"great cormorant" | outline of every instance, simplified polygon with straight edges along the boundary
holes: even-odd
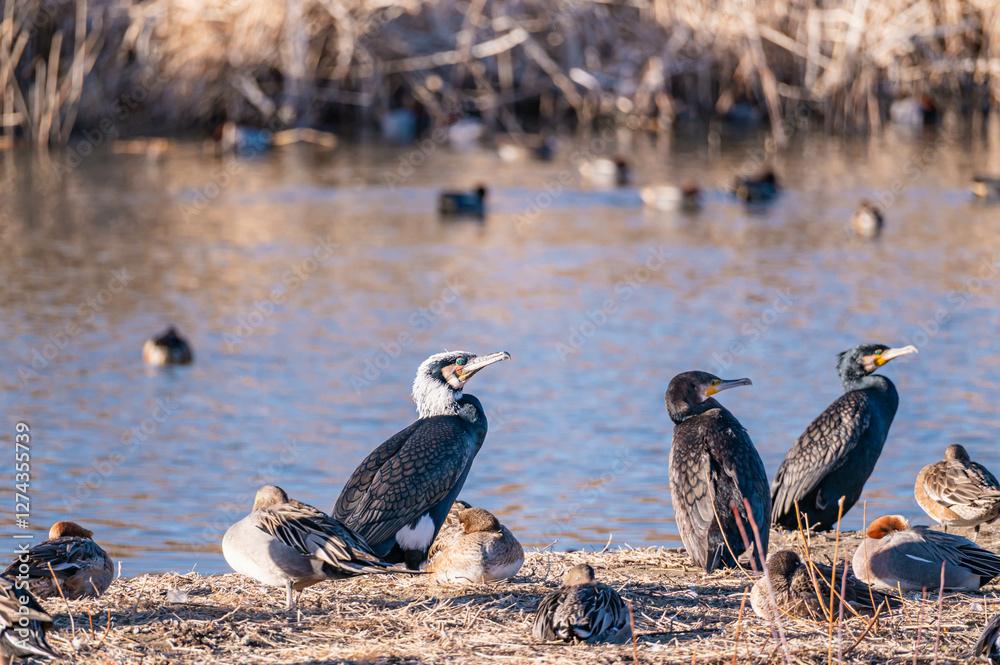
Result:
[[[746,550],[733,510],[737,509],[750,542],[754,537],[743,500],[748,499],[761,539],[760,552],[754,547],[759,571],[768,546],[770,499],[765,469],[748,433],[736,418],[712,396],[724,390],[751,384],[749,379],[723,380],[706,372],[692,371],[677,375],[670,383],[665,396],[666,408],[675,425],[670,456],[670,489],[676,520],[682,541],[695,563],[709,572],[720,566],[736,566],[735,558]]]
[[[268,585],[286,589],[286,610],[294,607],[293,592],[330,579],[342,579],[365,574],[395,572],[389,569],[391,564],[379,560],[362,538],[314,507],[289,498],[280,487],[269,485],[258,489],[251,513],[228,529],[223,540],[223,553],[227,562],[235,571]]]
[[[830,566],[816,563],[812,574],[795,551],[783,550],[769,555],[767,559],[767,571],[774,597],[781,614],[816,621],[826,621],[825,607],[828,611],[831,592],[829,581],[833,572]],[[896,608],[900,602],[878,590],[873,590],[849,574],[843,587],[845,604],[858,613],[873,613],[876,607],[884,604]],[[750,595],[751,605],[756,614],[762,618],[771,620],[773,612],[770,594],[762,575],[753,586]],[[837,570],[836,587],[838,594],[841,590],[841,576],[844,568]]]
[[[533,626],[533,634],[538,640],[552,641],[557,640],[570,641],[581,640],[591,644],[604,641],[620,644],[630,637],[628,609],[620,596],[612,587],[596,581],[593,568],[586,564],[580,564],[568,570],[560,588],[546,595],[539,604]]]
[[[925,466],[918,474],[914,491],[916,500],[926,514],[943,526],[946,532],[949,526],[974,527],[977,539],[981,524],[994,522],[1000,515],[1000,483],[992,473],[980,464],[972,462],[966,450],[961,445],[953,444],[946,449],[944,460]]]
[[[413,386],[413,396],[419,416],[418,420],[383,443],[366,458],[348,480],[332,512],[333,516],[364,537],[377,554],[388,561],[405,563],[415,570],[426,560],[428,551],[463,485],[487,433],[486,415],[478,398],[462,393],[466,382],[482,368],[510,358],[506,351],[480,356],[459,350],[433,355],[420,365]]]
[[[107,553],[92,539],[93,532],[73,522],[58,521],[50,529],[48,539],[31,548],[27,553],[16,557],[3,575],[26,581],[31,592],[38,598],[58,597],[63,596],[68,599],[97,598],[108,588],[114,577],[113,562]]]
[[[842,514],[846,514],[858,499],[880,455],[898,405],[898,394],[892,382],[884,376],[871,373],[896,357],[917,352],[915,347],[890,348],[882,344],[861,344],[838,355],[838,370],[845,393],[812,422],[792,447],[779,468],[771,486],[772,507],[771,520],[774,525],[789,530],[799,528],[794,502],[806,516],[801,525],[819,531],[829,530],[838,522],[839,498],[844,497]]]
[[[877,588],[893,590],[913,591],[938,589],[941,584],[942,567],[944,567],[944,588],[952,590],[977,590],[1000,574],[1000,557],[963,537],[934,530],[926,526],[911,527],[904,517],[894,515],[881,517],[873,521],[867,530],[866,537],[855,552],[852,562],[852,570],[859,579]]]
[[[152,365],[177,364],[190,364],[193,360],[191,348],[187,341],[178,334],[172,325],[163,335],[147,340],[143,347],[143,360]]]

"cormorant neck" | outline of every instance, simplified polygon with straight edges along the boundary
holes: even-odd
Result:
[[[892,389],[893,385],[889,379],[884,376],[875,374],[860,376],[850,376],[842,375],[841,380],[845,393],[859,390],[872,389],[883,391],[888,391]]]
[[[672,402],[667,404],[668,415],[675,424],[679,424],[685,420],[714,409],[723,407],[715,398],[710,397],[699,403],[681,402]]]
[[[448,384],[436,381],[424,381],[414,385],[413,398],[416,405],[418,414],[421,419],[437,416],[454,415],[459,415],[460,408],[459,403],[463,395],[461,390],[455,390]]]

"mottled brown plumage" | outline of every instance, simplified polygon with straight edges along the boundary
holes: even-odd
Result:
[[[0,653],[3,657],[0,661],[3,665],[9,665],[15,661],[32,657],[50,658],[58,656],[47,643],[46,634],[53,626],[52,620],[27,589],[17,587],[17,581],[0,575]]]
[[[437,581],[466,584],[499,580],[512,578],[521,568],[524,558],[523,548],[513,535],[492,513],[481,508],[465,508],[458,514],[461,531],[450,535],[447,544],[442,545],[432,556],[425,570],[433,575]]]
[[[825,607],[829,612],[831,567],[816,563],[812,575],[797,553],[791,550],[783,550],[770,555],[767,560],[768,575],[780,614],[815,621],[826,621]],[[845,616],[849,618],[854,613],[873,613],[876,607],[883,604],[893,607],[899,606],[899,601],[889,597],[880,591],[872,590],[848,572],[844,596],[845,604],[854,610],[845,609]],[[751,604],[756,614],[762,618],[769,619],[772,607],[765,580],[761,576],[751,589]],[[838,568],[836,576],[834,612],[839,612],[839,596],[842,586],[842,568]]]
[[[1000,515],[1000,483],[994,475],[983,466],[971,460],[966,450],[960,444],[947,447],[944,460],[926,466],[919,472],[915,485],[915,498],[925,513],[947,529],[949,526],[974,527],[977,537],[981,524],[994,522]]]
[[[600,642],[622,643],[631,636],[626,605],[617,592],[608,585],[596,582],[593,569],[589,565],[581,564],[567,571],[560,588],[546,595],[539,604],[533,626],[533,636],[540,640],[585,641],[589,644]]]
[[[67,598],[99,597],[113,581],[113,562],[103,549],[93,541],[91,531],[73,522],[59,521],[51,527],[48,539],[30,549],[26,554],[17,556],[4,573],[8,576],[28,575],[30,591],[38,598],[46,598],[60,595],[59,587]]]

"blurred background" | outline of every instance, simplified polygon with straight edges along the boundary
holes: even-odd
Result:
[[[994,177],[1000,176],[1000,124],[996,116],[1000,9],[985,1],[731,2],[189,2],[178,0],[95,2],[5,0],[0,13],[0,188],[0,363],[0,403],[7,431],[26,421],[32,432],[31,527],[40,534],[58,519],[77,519],[123,564],[123,573],[228,570],[219,550],[224,529],[247,513],[259,485],[277,483],[298,499],[329,510],[350,473],[370,450],[416,418],[409,391],[418,363],[441,350],[510,351],[512,361],[477,375],[467,387],[486,407],[491,429],[462,497],[495,512],[527,547],[680,546],[669,497],[667,463],[672,426],[662,401],[670,377],[693,368],[755,383],[721,399],[747,427],[771,475],[805,426],[841,393],[835,354],[865,340],[921,350],[884,368],[902,397],[886,447],[862,498],[868,511],[928,522],[912,498],[915,473],[957,442],[988,468],[1000,469],[997,416],[1000,249]],[[191,366],[150,368],[140,359],[143,342],[173,324],[193,345]],[[768,170],[778,176],[780,194],[749,205],[733,194],[733,183]],[[863,198],[880,206],[886,223],[875,237],[860,236],[851,218]],[[464,216],[442,216],[442,192],[468,193],[481,184],[488,194]],[[699,184],[699,206],[677,205],[677,185],[689,179]],[[4,524],[13,531],[14,469],[10,468]],[[861,528],[861,502],[845,519],[844,528]]]

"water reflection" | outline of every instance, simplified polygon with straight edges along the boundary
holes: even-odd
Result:
[[[549,163],[506,164],[489,151],[455,154],[438,149],[401,184],[396,181],[403,150],[349,145],[333,153],[288,149],[255,161],[225,162],[186,146],[160,159],[97,153],[53,178],[53,168],[19,152],[2,152],[3,183],[0,339],[4,346],[0,393],[8,425],[24,420],[33,426],[32,524],[39,531],[69,515],[90,526],[129,574],[172,569],[226,570],[219,552],[222,531],[247,511],[256,487],[271,482],[326,510],[361,457],[416,416],[408,391],[418,362],[440,349],[509,350],[514,361],[469,383],[490,416],[491,430],[463,496],[496,511],[524,544],[564,548],[617,543],[678,545],[666,481],[670,427],[662,393],[675,373],[696,368],[753,378],[754,387],[723,400],[750,431],[771,475],[804,426],[840,394],[834,354],[862,340],[919,345],[921,354],[888,367],[902,399],[886,448],[864,494],[869,510],[923,519],[912,497],[912,478],[950,443],[962,443],[985,466],[1000,468],[995,446],[997,369],[997,209],[973,203],[966,187],[973,171],[1000,171],[999,153],[962,136],[951,145],[889,134],[872,144],[806,135],[774,164],[787,189],[774,205],[749,211],[723,194],[734,172],[751,157],[757,139],[729,144],[716,156],[703,139],[662,144],[638,140],[630,147],[642,184],[697,178],[709,192],[698,216],[646,211],[635,190],[553,189],[576,168],[564,154]],[[467,187],[484,178],[490,183],[489,213],[484,223],[439,222],[436,195],[441,186]],[[171,322],[195,345],[195,365],[153,372],[140,363],[141,342]],[[888,199],[886,231],[877,242],[861,242],[844,232],[859,198]],[[123,269],[130,280],[118,293],[101,295]],[[850,529],[861,525],[861,504],[845,521]]]

